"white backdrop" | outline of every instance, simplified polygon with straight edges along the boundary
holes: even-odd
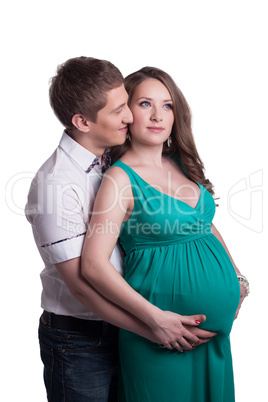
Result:
[[[30,227],[22,213],[31,179],[44,160],[53,152],[61,136],[62,128],[51,111],[48,100],[48,80],[54,75],[57,65],[69,58],[83,55],[111,60],[126,75],[146,65],[151,65],[164,69],[174,78],[192,108],[194,135],[209,178],[214,183],[220,202],[215,221],[241,271],[250,279],[251,293],[245,302],[231,334],[234,364],[237,402],[256,400],[260,402],[267,400],[267,376],[263,368],[268,358],[266,337],[267,275],[267,225],[264,208],[266,193],[267,162],[265,140],[268,133],[267,112],[268,79],[267,42],[268,33],[265,1],[171,0],[167,2],[156,0],[136,0],[131,3],[126,0],[102,1],[80,0],[10,1],[2,8],[1,37],[2,41],[1,82],[1,130],[3,142],[1,149],[1,168],[3,192],[1,199],[2,222],[1,239],[3,261],[1,279],[1,364],[4,374],[4,382],[1,387],[1,395],[5,395],[5,402],[24,400],[46,402],[37,336],[41,288],[39,276],[43,266],[34,244]]]

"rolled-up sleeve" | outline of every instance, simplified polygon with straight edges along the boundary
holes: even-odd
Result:
[[[65,185],[52,181],[47,180],[42,182],[33,183],[28,198],[28,202],[26,208],[26,215],[32,226],[34,234],[39,250],[46,254],[49,259],[50,263],[54,264],[78,257],[81,255],[84,238],[86,233],[88,216],[85,217],[85,212],[84,199],[74,186],[70,185]],[[89,206],[87,206],[87,213],[88,215]]]

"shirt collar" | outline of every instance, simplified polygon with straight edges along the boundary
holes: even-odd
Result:
[[[61,139],[59,145],[78,165],[80,165],[83,170],[86,171],[90,165],[96,157],[96,156],[78,143],[69,136],[66,131],[64,131]]]

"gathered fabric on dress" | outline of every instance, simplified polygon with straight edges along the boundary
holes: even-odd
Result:
[[[219,334],[207,343],[199,346],[194,350],[181,353],[175,349],[171,350],[165,349],[150,341],[126,330],[119,330],[120,371],[119,402],[233,402],[235,398],[231,350],[229,337],[240,298],[240,286],[231,261],[223,246],[211,231],[211,223],[215,213],[215,204],[213,196],[199,183],[200,195],[195,208],[180,200],[164,194],[146,182],[131,168],[119,160],[113,165],[121,168],[128,174],[132,188],[134,200],[134,210],[129,220],[123,223],[119,239],[125,254],[124,264],[125,270],[125,280],[139,293],[157,307],[183,315],[205,314],[208,319],[198,327],[216,332]]]

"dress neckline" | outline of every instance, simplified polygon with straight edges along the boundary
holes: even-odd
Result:
[[[203,186],[199,183],[195,182],[194,183],[198,185],[200,191],[197,203],[196,203],[195,207],[193,207],[187,203],[183,201],[182,200],[171,196],[156,189],[156,188],[146,181],[132,168],[131,167],[120,160],[116,161],[119,162],[128,168],[141,180],[148,186],[154,190],[158,193],[166,197],[170,198],[183,204],[194,210],[196,210],[200,202],[201,198],[201,191]]]

